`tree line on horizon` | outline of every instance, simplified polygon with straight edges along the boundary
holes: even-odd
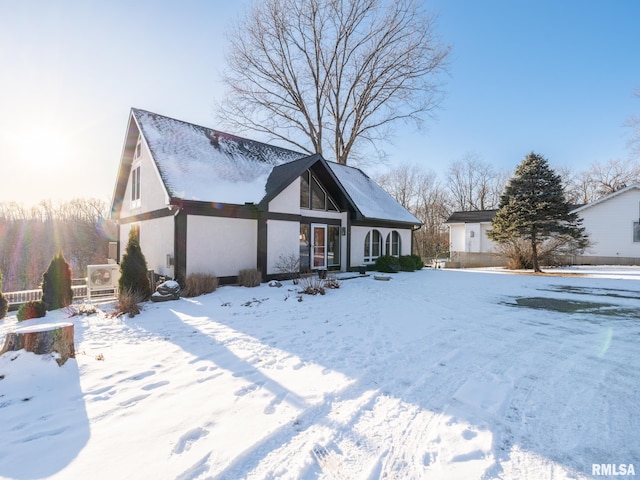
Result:
[[[497,169],[473,152],[449,164],[443,180],[433,171],[419,165],[406,163],[399,165],[376,177],[376,181],[401,204],[423,222],[423,226],[414,233],[414,252],[426,259],[446,254],[449,249],[448,228],[444,222],[454,211],[498,210],[502,196],[514,172]],[[630,158],[626,160],[613,159],[602,163],[597,162],[580,172],[567,167],[558,167],[553,170],[560,176],[566,201],[572,205],[582,205],[640,182],[640,162]]]
[[[106,201],[93,198],[78,198],[58,204],[45,200],[36,205],[28,207],[16,202],[0,203],[0,271],[2,275],[2,289],[6,292],[38,288],[42,281],[42,277],[52,257],[61,252],[69,263],[74,278],[86,278],[86,266],[92,264],[102,264],[107,262],[109,242],[116,239],[116,226],[109,216],[109,207]]]

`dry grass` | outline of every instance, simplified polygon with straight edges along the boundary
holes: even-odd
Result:
[[[238,284],[239,284],[245,287],[256,287],[260,285],[262,279],[262,275],[260,271],[256,269],[245,269],[239,271],[238,278]]]
[[[131,318],[140,313],[142,309],[139,304],[144,301],[144,295],[138,292],[130,290],[124,290],[119,292],[118,303],[116,306],[116,315],[127,314]]]
[[[219,284],[218,278],[214,275],[199,273],[195,273],[187,276],[185,283],[185,287],[182,293],[183,296],[188,297],[193,297],[214,292],[218,288]]]

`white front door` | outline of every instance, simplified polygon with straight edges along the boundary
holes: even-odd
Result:
[[[323,224],[311,224],[311,253],[312,251],[311,266],[312,269],[319,269],[327,267],[327,225]]]

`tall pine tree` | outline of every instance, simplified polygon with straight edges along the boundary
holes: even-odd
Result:
[[[120,263],[120,273],[119,286],[120,292],[132,293],[140,296],[143,300],[147,300],[152,294],[151,286],[149,280],[146,260],[139,244],[138,236],[139,230],[133,227],[130,232],[125,252]]]
[[[541,272],[538,254],[543,242],[553,240],[556,246],[570,246],[575,253],[582,252],[588,245],[588,239],[580,217],[575,213],[571,213],[571,207],[565,198],[560,176],[553,171],[544,157],[532,152],[522,162],[517,168],[501,196],[499,208],[492,221],[492,230],[487,233],[488,237],[500,244],[514,243],[523,240],[530,244],[531,264],[535,272]]]

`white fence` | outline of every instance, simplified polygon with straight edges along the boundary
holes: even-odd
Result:
[[[42,289],[34,289],[32,290],[27,290],[11,292],[3,292],[3,294],[7,300],[10,307],[20,305],[30,301],[38,301],[42,299]],[[105,299],[114,298],[117,296],[117,290],[112,288],[98,291],[92,291],[90,299],[89,298],[86,285],[72,285],[73,297],[74,300],[83,299],[89,299],[89,300],[97,298]]]

